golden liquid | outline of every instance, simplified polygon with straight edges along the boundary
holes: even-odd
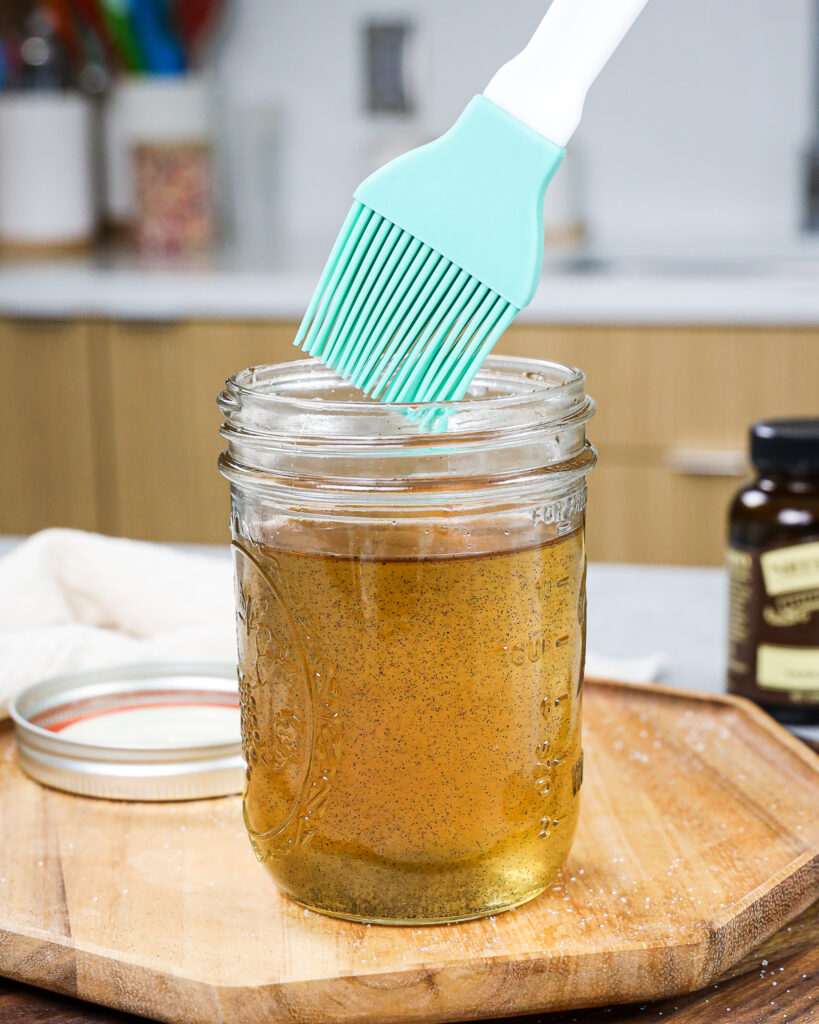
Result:
[[[540,547],[495,554],[421,559],[367,560],[293,552],[236,542],[243,741],[248,766],[244,814],[254,848],[285,893],[309,907],[340,916],[373,921],[428,922],[464,919],[507,909],[533,897],[549,883],[566,859],[576,824],[582,767],[580,740],[580,694],[585,602],[583,534],[581,529]]]

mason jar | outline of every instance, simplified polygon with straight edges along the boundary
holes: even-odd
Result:
[[[583,770],[580,723],[585,639],[585,478],[597,459],[584,430],[595,409],[579,370],[554,363],[492,356],[478,374],[463,401],[439,406],[384,405],[367,398],[315,360],[249,368],[231,377],[219,399],[227,445],[219,464],[230,485],[245,776],[244,817],[254,851],[285,894],[312,910],[359,921],[413,924],[464,920],[512,908],[534,897],[551,882],[567,857],[576,825]]]

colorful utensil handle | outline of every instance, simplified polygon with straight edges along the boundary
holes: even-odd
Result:
[[[540,134],[559,146],[565,146],[578,124],[588,89],[646,4],[648,0],[554,0],[526,47],[495,74],[484,91],[486,97]]]
[[[185,62],[182,50],[173,38],[163,22],[164,11],[160,0],[134,0],[131,9],[131,21],[137,43],[144,58],[146,68],[150,73],[165,74],[177,74],[184,70]]]
[[[98,0],[104,21],[118,53],[119,60],[124,68],[129,71],[145,71],[145,63],[134,34],[129,14],[130,10],[129,0]]]

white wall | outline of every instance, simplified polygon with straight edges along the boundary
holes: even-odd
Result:
[[[585,184],[586,210],[594,238],[602,248],[667,247],[685,243],[729,247],[759,242],[780,245],[797,236],[800,216],[800,162],[811,124],[811,0],[652,0],[592,91],[575,145]],[[447,128],[472,94],[481,90],[496,67],[521,47],[545,9],[544,0],[236,0],[215,70],[223,95],[222,128],[236,179],[243,183],[248,138],[238,139],[239,126],[270,122],[272,107],[280,110],[280,170],[275,179],[288,244],[301,252],[325,251],[348,207],[352,190],[368,170],[378,143],[404,130],[396,142],[406,148]],[[418,24],[426,74],[418,113],[409,123],[370,116],[363,112],[360,25],[366,17],[387,13],[411,16]]]

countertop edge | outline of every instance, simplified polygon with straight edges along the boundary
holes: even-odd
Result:
[[[0,317],[26,319],[111,319],[153,322],[195,320],[298,321],[312,296],[316,275],[309,273],[244,271],[228,269],[128,269],[39,263],[0,268]],[[819,327],[819,281],[811,277],[740,274],[735,276],[649,275],[610,271],[579,273],[560,272],[544,278],[532,303],[521,312],[517,322],[563,325],[752,326]]]

